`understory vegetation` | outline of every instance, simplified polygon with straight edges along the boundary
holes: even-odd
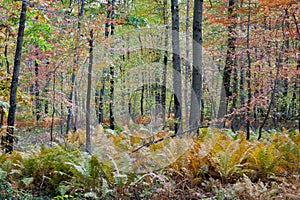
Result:
[[[45,139],[48,135],[43,135],[42,145],[38,144],[29,148],[23,147],[30,142],[21,141],[16,145],[21,151],[15,151],[11,154],[0,154],[0,186],[1,190],[0,199],[132,199],[300,199],[299,165],[300,159],[300,135],[296,131],[288,132],[284,129],[280,131],[271,131],[264,133],[265,137],[259,141],[255,139],[246,140],[246,133],[242,132],[234,133],[228,130],[206,129],[201,130],[200,134],[194,138],[189,149],[174,162],[163,168],[141,173],[134,173],[130,171],[122,170],[126,164],[120,160],[125,157],[132,157],[132,152],[128,149],[137,145],[140,141],[122,133],[115,135],[111,132],[102,129],[103,133],[93,136],[93,140],[105,140],[111,151],[105,157],[96,148],[94,154],[90,155],[84,152],[76,141],[80,136],[80,130],[77,137],[69,138],[64,142],[49,144]],[[140,151],[159,153],[161,149],[167,148],[165,140],[143,147]],[[121,156],[113,156],[112,152],[117,150]],[[129,161],[129,165],[135,165]],[[184,137],[179,140],[186,140]]]

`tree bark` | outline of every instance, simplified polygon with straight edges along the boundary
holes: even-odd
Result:
[[[175,134],[181,134],[182,132],[182,94],[181,89],[182,91],[181,72],[181,64],[180,53],[179,32],[179,15],[178,0],[171,0],[172,25],[172,47],[173,53],[172,51],[173,57],[172,61],[173,65],[173,79],[174,101],[174,107],[175,121],[176,119],[175,126]]]
[[[46,74],[46,84],[43,91],[44,95],[43,94],[44,108],[44,113],[47,115],[49,112],[49,98],[48,100],[49,92],[49,86],[51,78],[50,75],[51,77],[51,72],[50,72]]]
[[[190,129],[195,129],[200,126],[200,106],[202,95],[202,24],[203,4],[203,0],[195,0],[194,3],[194,8],[193,31],[193,63],[192,80],[191,101],[190,124],[189,130]]]
[[[167,5],[167,0],[164,0],[163,7],[163,18],[165,29],[165,34],[164,43],[165,49],[164,53],[163,66],[163,74],[161,92],[162,111],[163,127],[165,127],[166,123],[166,89],[167,75],[168,57],[168,53],[167,49],[169,44],[168,40],[169,40],[168,28],[168,24]]]
[[[39,121],[41,116],[41,107],[40,96],[39,79],[39,65],[36,59],[35,61],[35,89],[34,87],[35,93],[35,107],[36,121]]]
[[[248,96],[247,103],[247,107],[246,128],[247,134],[246,139],[249,140],[250,138],[250,120],[251,116],[250,109],[251,104],[250,106],[252,96],[251,89],[251,64],[250,47],[250,29],[251,11],[251,0],[249,0],[248,16],[247,31],[247,57],[248,61],[247,76],[247,86]]]
[[[114,66],[110,66],[110,107],[110,129],[114,130],[115,129],[115,125],[114,108],[114,78],[115,74],[114,70]],[[112,0],[111,3],[111,35],[114,35],[114,23],[115,13],[114,9],[115,4],[115,0]]]
[[[225,126],[225,122],[226,120],[224,118],[227,113],[228,110],[229,98],[232,94],[231,89],[231,77],[232,71],[235,67],[236,69],[235,53],[235,49],[236,33],[235,34],[236,23],[235,21],[237,16],[235,11],[234,10],[236,6],[237,2],[236,0],[229,0],[228,11],[228,18],[229,22],[228,31],[227,52],[224,70],[223,73],[223,81],[224,91],[222,88],[221,92],[220,109],[219,107],[218,117],[221,121],[220,120],[219,126],[220,128]]]
[[[190,73],[190,41],[189,37],[190,15],[190,0],[187,0],[186,3],[186,22],[185,27],[186,53],[185,72],[184,91],[184,100],[185,106],[184,104],[185,112],[185,117],[186,129],[189,129],[189,107],[188,102],[189,104],[188,97],[188,89]]]
[[[144,80],[143,83],[141,90],[140,106],[140,108],[141,115],[144,115],[144,106],[143,108],[144,102],[144,93],[145,89]]]
[[[87,93],[86,112],[86,151],[91,154],[92,153],[91,142],[91,124],[90,120],[91,116],[91,105],[90,107],[91,101],[91,94],[92,76],[93,58],[93,44],[94,40],[93,33],[93,28],[90,32],[89,47],[89,59],[88,76]]]
[[[10,71],[10,64],[8,60],[8,46],[9,34],[9,30],[10,29],[6,28],[6,32],[5,45],[4,54],[6,66],[6,70],[7,74],[11,74]]]
[[[10,97],[10,105],[8,117],[8,122],[7,135],[4,137],[2,137],[3,142],[4,146],[4,151],[7,153],[12,153],[13,151],[14,131],[14,127],[16,108],[17,104],[16,100],[18,83],[19,74],[21,61],[22,50],[24,34],[26,18],[27,5],[27,1],[23,0],[22,3],[19,26],[15,56],[14,61],[13,75],[11,84]]]
[[[50,135],[50,141],[52,146],[53,138],[53,134],[54,122],[54,118],[56,110],[55,106],[56,98],[56,89],[55,91],[56,85],[56,70],[54,70],[53,77],[53,84],[52,88],[53,92],[53,98],[52,107],[53,111],[52,109],[51,120]]]

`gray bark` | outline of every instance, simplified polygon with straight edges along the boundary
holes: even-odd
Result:
[[[93,44],[94,40],[93,33],[93,28],[90,32],[89,47],[89,57],[88,76],[87,93],[86,112],[86,151],[91,154],[92,153],[91,142],[91,94],[92,76],[93,58]]]
[[[172,23],[172,46],[173,54],[172,52],[173,57],[172,61],[173,67],[173,79],[174,101],[174,107],[175,121],[176,119],[175,126],[175,134],[181,134],[182,132],[182,94],[181,89],[182,91],[181,72],[181,63],[180,54],[179,33],[179,15],[178,0],[173,0],[171,1]]]
[[[203,0],[195,0],[194,3],[194,8],[193,31],[193,63],[192,80],[191,103],[190,122],[190,126],[189,128],[194,130],[196,128],[200,127],[200,106],[202,94],[202,24],[203,4]]]

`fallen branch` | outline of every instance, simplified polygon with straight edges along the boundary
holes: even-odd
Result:
[[[148,147],[152,145],[165,140],[165,139],[172,138],[178,136],[180,136],[185,133],[189,133],[193,131],[198,130],[200,128],[208,128],[208,126],[202,126],[200,127],[199,127],[187,130],[178,134],[174,134],[169,136],[163,137],[153,141],[151,141],[142,145],[136,149],[131,152],[132,153],[134,153],[145,147]]]

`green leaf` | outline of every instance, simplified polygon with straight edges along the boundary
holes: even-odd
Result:
[[[69,162],[64,163],[72,166],[77,170],[75,171],[79,172],[82,176],[85,176],[86,175],[86,171],[83,166],[77,165],[73,163]]]
[[[60,184],[57,189],[61,196],[64,196],[66,193],[67,192],[70,190],[70,186],[69,185],[61,184]]]
[[[28,187],[33,181],[35,179],[32,177],[28,177],[30,178],[23,178],[22,181],[25,185],[26,186]]]
[[[7,175],[7,172],[3,170],[0,168],[0,180],[2,180],[6,179]]]
[[[97,194],[93,192],[87,192],[89,193],[85,193],[84,196],[84,197],[89,198],[98,199]]]

